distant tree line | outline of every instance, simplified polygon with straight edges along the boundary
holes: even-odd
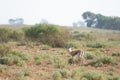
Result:
[[[92,27],[104,29],[109,29],[116,30],[120,30],[120,17],[116,17],[106,16],[99,14],[95,14],[91,12],[87,11],[88,12],[84,12],[82,15],[83,19],[85,20],[87,28],[88,27]]]
[[[23,24],[24,23],[24,19],[22,18],[11,19],[13,18],[9,19],[9,24]]]

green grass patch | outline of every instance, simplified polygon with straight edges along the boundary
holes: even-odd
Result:
[[[78,41],[70,41],[67,43],[68,47],[72,47],[76,48],[80,47],[80,42]]]
[[[109,80],[105,74],[101,72],[95,71],[88,71],[90,72],[85,72],[83,73],[81,78],[79,79],[82,80]]]
[[[86,44],[87,47],[96,48],[105,48],[106,46],[107,45],[101,42],[91,42]]]
[[[112,56],[120,56],[120,52],[114,52],[113,51]]]
[[[109,56],[99,56],[101,57],[97,57],[96,60],[91,63],[90,64],[96,67],[100,67],[104,65],[104,64],[108,64],[117,65],[118,64],[118,60],[116,58]]]
[[[53,80],[61,80],[62,79],[62,75],[59,71],[55,71],[57,72],[54,72],[52,76]]]
[[[97,56],[93,53],[89,53],[91,52],[87,53],[89,52],[85,53],[85,58],[88,59],[93,59]]]

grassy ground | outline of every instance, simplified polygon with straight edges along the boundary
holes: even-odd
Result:
[[[51,46],[45,45],[36,45],[33,43],[29,43],[24,45],[20,45],[20,43],[16,42],[9,42],[5,44],[5,47],[1,47],[0,50],[1,51],[5,53],[2,55],[0,55],[0,79],[3,80],[7,79],[10,80],[120,80],[120,76],[119,78],[120,72],[120,40],[118,36],[120,35],[120,32],[118,31],[112,31],[106,30],[108,31],[103,30],[93,29],[87,29],[81,28],[83,29],[71,29],[75,35],[77,34],[86,33],[91,34],[91,33],[95,36],[97,36],[93,34],[105,34],[103,35],[98,35],[95,39],[88,41],[90,40],[83,39],[82,41],[78,39],[79,40],[74,40],[69,43],[71,45],[75,48],[80,49],[85,51],[84,59],[84,63],[80,65],[78,61],[75,65],[70,63],[71,57],[68,53],[66,48],[52,48]],[[9,54],[6,53],[6,49],[10,49],[10,51],[8,51]],[[112,37],[111,35],[109,36],[108,34],[112,34]]]

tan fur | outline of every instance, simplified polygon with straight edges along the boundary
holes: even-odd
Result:
[[[77,57],[81,59],[82,63],[83,61],[83,59],[84,51],[78,50],[71,50],[71,49],[70,47],[68,51],[69,53],[72,57],[73,58],[73,62],[74,64]]]

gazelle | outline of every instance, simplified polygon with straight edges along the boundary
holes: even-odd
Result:
[[[85,51],[79,50],[72,50],[70,47],[68,50],[69,53],[72,57],[73,63],[75,63],[76,59],[80,59],[80,60],[83,64],[83,60],[84,56],[83,58],[84,52]]]

